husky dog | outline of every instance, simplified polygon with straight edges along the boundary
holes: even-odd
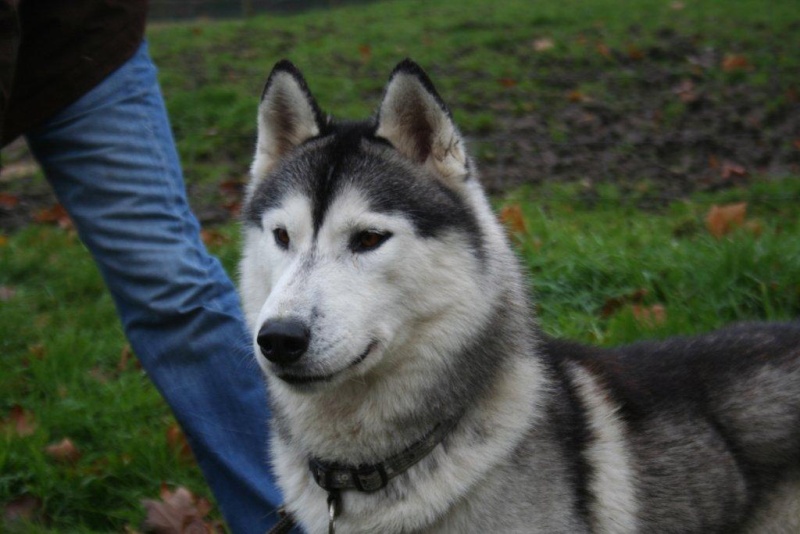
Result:
[[[406,59],[392,73],[374,119],[362,122],[336,122],[322,113],[299,71],[288,61],[279,62],[269,76],[258,111],[258,141],[243,213],[244,241],[240,289],[260,364],[267,378],[273,414],[272,456],[288,512],[310,533],[328,532],[330,525],[345,533],[473,532],[516,533],[663,533],[800,532],[800,324],[743,324],[705,335],[602,350],[548,338],[536,328],[523,271],[476,177],[475,167],[447,108],[420,67]]]

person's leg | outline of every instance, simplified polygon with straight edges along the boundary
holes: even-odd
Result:
[[[231,529],[237,533],[263,533],[276,519],[275,507],[281,502],[267,463],[267,437],[268,413],[264,383],[254,359],[235,290],[218,261],[207,253],[199,235],[199,226],[188,205],[181,170],[154,67],[144,45],[134,57],[93,90],[26,137],[61,202],[73,218],[81,238],[92,253],[113,296],[128,339],[146,371],[172,409],[188,437],[190,445]]]

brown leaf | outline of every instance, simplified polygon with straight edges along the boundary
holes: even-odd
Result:
[[[800,150],[800,138],[796,138],[798,139],[794,139],[793,144],[794,148],[798,150]]]
[[[715,155],[711,154],[713,155],[709,155],[709,167],[713,169],[716,169],[720,167],[720,164],[718,159]]]
[[[722,63],[722,69],[726,72],[731,72],[745,70],[749,69],[751,65],[746,57],[742,55],[728,54],[724,56]]]
[[[516,86],[517,85],[517,81],[515,79],[506,77],[498,79],[498,83],[503,87],[508,88],[512,88]]]
[[[746,169],[742,166],[728,161],[724,161],[721,168],[720,173],[723,179],[727,180],[736,177],[743,177],[747,175]]]
[[[4,192],[0,192],[0,208],[11,209],[15,207],[19,204],[19,197],[13,194]]]
[[[691,79],[683,79],[680,84],[673,89],[673,91],[679,98],[682,102],[686,103],[690,103],[695,101],[699,98],[695,90],[695,86]]]
[[[61,204],[55,204],[49,208],[43,209],[34,214],[34,221],[43,224],[55,224],[64,229],[69,229],[73,227],[73,224],[68,214]]]
[[[74,464],[80,459],[81,453],[71,440],[68,438],[63,438],[60,442],[49,445],[45,447],[45,453],[58,462],[68,464]]]
[[[648,293],[647,288],[641,288],[624,295],[608,298],[601,309],[600,314],[602,318],[607,318],[611,316],[628,303],[641,303],[644,298]]]
[[[639,324],[647,328],[651,328],[651,329],[664,324],[666,320],[666,308],[661,304],[655,304],[648,307],[636,304],[635,303],[632,307],[633,316]]]
[[[0,246],[6,246],[8,243],[8,237],[4,235],[0,235]]]
[[[182,459],[185,460],[194,461],[194,457],[184,433],[177,423],[173,423],[166,429],[166,438],[169,448]]]
[[[521,206],[517,203],[512,203],[504,206],[500,211],[499,218],[509,231],[515,234],[527,234],[527,226],[522,211]]]
[[[163,483],[160,490],[161,501],[146,499],[141,501],[147,512],[144,524],[145,528],[157,534],[215,533],[219,525],[203,520],[212,507],[206,499],[195,497],[186,487],[178,487],[173,493]]]
[[[362,62],[367,63],[370,59],[372,54],[371,47],[369,44],[362,44],[358,46],[359,54]]]
[[[602,43],[598,43],[596,46],[596,49],[599,54],[609,59],[612,58],[612,54],[611,50],[606,44]]]
[[[30,495],[22,495],[5,504],[3,515],[3,522],[25,521],[29,521],[33,520],[42,507],[42,501],[37,497]]]
[[[201,237],[204,243],[208,246],[217,246],[225,244],[231,240],[224,234],[216,229],[201,229]]]
[[[645,53],[639,48],[635,45],[630,44],[627,48],[628,55],[630,59],[637,61],[644,59]]]
[[[678,11],[682,10],[686,7],[685,6],[684,2],[675,0],[677,1],[675,1],[671,2],[670,7],[671,10]]]
[[[133,356],[133,352],[129,344],[125,344],[125,345],[121,351],[119,360],[117,364],[117,372],[122,372],[127,371],[129,363]]]
[[[589,97],[580,91],[576,89],[571,91],[567,94],[567,100],[574,103],[577,103],[589,101]]]
[[[747,203],[743,202],[731,204],[721,206],[717,205],[713,205],[708,212],[706,219],[706,227],[711,234],[718,239],[726,235],[743,224],[746,215]]]
[[[8,431],[19,437],[24,437],[29,436],[35,433],[37,427],[32,413],[18,405],[11,406],[7,417],[0,422],[0,426],[4,431]]]

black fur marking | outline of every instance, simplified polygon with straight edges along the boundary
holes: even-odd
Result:
[[[586,449],[594,438],[590,430],[586,408],[582,403],[562,360],[553,359],[548,360],[556,378],[555,387],[561,388],[561,394],[556,396],[565,401],[553,406],[555,421],[554,428],[559,442],[563,449],[564,460],[571,472],[575,494],[575,506],[577,513],[586,525],[591,524],[591,507],[595,498],[589,487],[590,482],[593,476],[593,468],[586,458]]]

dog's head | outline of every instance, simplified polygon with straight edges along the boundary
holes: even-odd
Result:
[[[492,290],[485,280],[493,252],[485,234],[498,233],[460,136],[448,111],[426,74],[414,63],[406,59],[392,72],[375,118],[361,122],[335,122],[322,113],[300,72],[289,61],[278,62],[267,80],[258,112],[258,139],[244,210],[244,252],[240,270],[242,299],[260,363],[266,374],[292,390],[309,391],[354,380],[365,382],[377,368],[423,373],[433,365],[443,365],[440,355],[468,343],[476,322],[485,317]]]

